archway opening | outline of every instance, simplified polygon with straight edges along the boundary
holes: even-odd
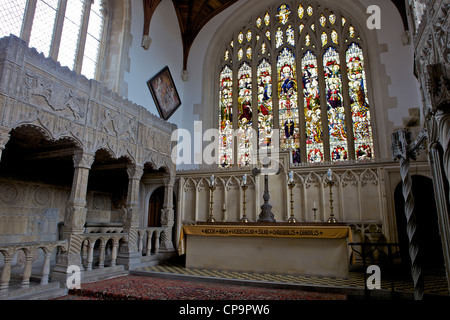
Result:
[[[161,225],[161,210],[163,206],[164,200],[164,193],[165,189],[163,186],[158,188],[154,191],[150,197],[149,204],[148,217],[148,221],[147,226],[150,227],[160,227]]]

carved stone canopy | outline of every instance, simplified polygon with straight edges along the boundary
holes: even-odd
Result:
[[[446,112],[450,111],[450,65],[443,63],[427,65],[428,73],[428,87],[431,100],[432,107],[432,112],[434,113],[439,110]]]

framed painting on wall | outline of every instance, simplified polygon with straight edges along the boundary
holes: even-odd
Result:
[[[147,81],[147,84],[151,93],[157,108],[159,114],[164,120],[168,120],[172,115],[181,105],[181,101],[174,83],[168,66],[166,66],[161,70],[157,74]]]

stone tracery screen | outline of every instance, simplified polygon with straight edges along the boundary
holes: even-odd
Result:
[[[366,64],[364,58],[365,46],[360,34],[349,16],[335,8],[328,8],[313,0],[307,1],[293,1],[277,4],[251,17],[225,41],[219,56],[220,61],[217,76],[219,87],[219,167],[248,166],[252,151],[273,148],[274,139],[279,139],[280,150],[290,150],[294,163],[316,163],[374,159],[373,141]],[[245,133],[236,135],[237,139],[233,139],[233,131]],[[279,129],[279,136],[274,135],[274,129]]]

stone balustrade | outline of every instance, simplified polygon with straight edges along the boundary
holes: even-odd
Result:
[[[159,253],[160,242],[160,238],[161,234],[164,230],[164,227],[148,227],[146,228],[142,228],[138,229],[138,238],[139,236],[138,245],[138,252],[142,255],[150,256],[152,252],[155,254]],[[155,239],[154,244],[151,240]],[[145,240],[145,246],[143,245]]]
[[[111,251],[111,255],[109,263],[109,266],[112,267],[116,266],[117,257],[120,241],[128,242],[128,234],[122,233],[89,233],[82,235],[82,243],[83,243],[81,252],[83,264],[86,271],[90,271],[93,269],[94,255],[94,249],[97,242],[99,242],[98,268],[103,269],[105,265],[106,248],[109,241],[111,241],[112,246]]]
[[[68,240],[63,241],[27,243],[5,244],[0,245],[0,251],[3,255],[4,261],[3,269],[1,274],[0,289],[0,294],[8,292],[11,277],[12,261],[16,254],[21,250],[25,255],[25,265],[23,269],[21,285],[23,289],[30,286],[30,280],[32,269],[33,259],[40,248],[45,255],[40,284],[46,286],[49,282],[51,256],[55,249],[64,252],[68,250]]]

